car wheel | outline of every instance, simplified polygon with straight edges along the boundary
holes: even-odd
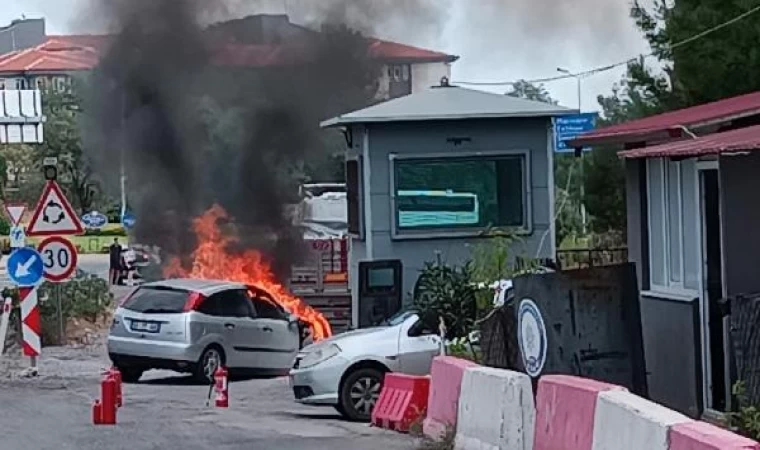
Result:
[[[117,367],[117,368],[121,374],[122,381],[126,383],[137,383],[144,372],[144,369],[133,367]]]
[[[347,418],[354,421],[366,422],[370,420],[372,411],[379,397],[382,386],[384,375],[381,371],[373,368],[363,368],[355,371],[348,375],[341,388],[339,403],[339,411]]]
[[[224,365],[224,355],[220,348],[214,346],[210,346],[204,350],[194,371],[194,376],[199,382],[208,383],[213,382],[214,374],[218,368]]]

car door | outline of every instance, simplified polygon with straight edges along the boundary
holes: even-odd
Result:
[[[220,305],[223,312],[224,328],[229,331],[231,348],[226,350],[228,355],[228,360],[234,361],[235,365],[228,361],[229,367],[242,368],[259,368],[265,358],[260,346],[260,328],[255,319],[255,313],[247,297],[245,290],[237,289],[230,289],[217,294],[220,298]],[[235,355],[230,359],[229,355]]]
[[[441,338],[435,334],[433,327],[427,326],[415,315],[409,318],[402,324],[399,336],[399,364],[401,372],[414,375],[425,375],[430,373],[433,357],[440,355],[441,345]]]
[[[256,319],[261,331],[261,349],[265,359],[263,368],[285,370],[290,369],[299,350],[300,344],[300,334],[297,322],[291,322],[287,313],[281,308],[266,293],[249,290],[248,294],[256,311]]]

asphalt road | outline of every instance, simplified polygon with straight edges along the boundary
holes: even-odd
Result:
[[[11,450],[175,450],[321,449],[330,450],[356,449],[411,450],[417,446],[411,437],[372,428],[367,425],[344,422],[330,409],[305,407],[294,403],[285,378],[244,380],[230,383],[230,408],[222,410],[206,406],[207,386],[194,385],[185,378],[169,372],[149,372],[140,384],[124,385],[124,406],[120,410],[116,427],[91,425],[91,404],[98,394],[98,370],[106,364],[103,350],[48,349],[40,364],[41,378],[24,379],[11,375],[19,370],[16,364],[0,364],[0,448]]]

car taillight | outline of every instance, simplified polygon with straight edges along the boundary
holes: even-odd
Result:
[[[202,304],[206,297],[200,293],[196,292],[191,292],[188,297],[183,310],[184,312],[195,311]]]

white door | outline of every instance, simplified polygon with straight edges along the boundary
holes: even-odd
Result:
[[[424,326],[424,325],[415,315],[405,322],[401,328],[399,338],[399,364],[401,372],[414,375],[426,375],[430,373],[433,358],[439,355],[441,350],[441,338],[435,334],[435,331]]]

